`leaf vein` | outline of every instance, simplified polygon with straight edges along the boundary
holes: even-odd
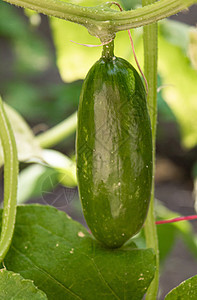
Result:
[[[112,293],[115,297],[115,298],[120,300],[119,296],[116,294],[110,286],[108,282],[106,281],[101,272],[96,264],[94,260],[94,258],[91,258],[92,261],[99,275],[99,276],[105,284],[107,287]]]
[[[32,263],[34,267],[54,281],[69,293],[71,294],[78,299],[83,300],[83,299],[74,292],[69,289],[69,288],[64,285],[58,280],[50,274],[40,267],[35,264],[36,263],[21,251],[12,245],[12,247],[15,251],[19,253]]]

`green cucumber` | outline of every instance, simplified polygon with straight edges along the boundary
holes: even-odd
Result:
[[[113,56],[113,51],[106,52],[106,46],[101,59],[94,64],[88,73],[84,81],[80,97],[78,113],[78,122],[76,146],[77,160],[77,170],[79,193],[85,218],[92,233],[101,243],[110,248],[114,248],[119,247],[139,231],[142,227],[146,217],[150,200],[152,181],[152,140],[151,127],[146,100],[146,93],[141,79],[138,73],[132,65],[124,59]]]

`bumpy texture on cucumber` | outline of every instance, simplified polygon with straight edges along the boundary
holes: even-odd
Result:
[[[152,144],[151,127],[147,107],[145,90],[141,78],[133,66],[128,62],[121,58],[113,57],[106,59],[103,57],[95,63],[88,73],[83,85],[80,100],[78,113],[77,146],[77,169],[79,192],[85,218],[92,233],[101,243],[110,248],[114,248],[119,247],[139,231],[142,227],[146,217],[150,199],[152,180]]]

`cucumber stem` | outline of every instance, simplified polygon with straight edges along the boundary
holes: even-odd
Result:
[[[113,58],[114,56],[114,40],[113,40],[108,43],[104,45],[103,44],[102,58],[107,59],[107,60]]]

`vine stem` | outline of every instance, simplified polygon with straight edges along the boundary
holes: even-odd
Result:
[[[68,118],[52,128],[41,134],[39,134],[36,138],[39,144],[42,148],[46,148],[51,147],[55,145],[59,142],[61,141],[75,132],[77,125],[77,112],[75,112],[69,117]]]
[[[3,150],[4,156],[4,204],[2,222],[2,226],[0,242],[0,261],[1,263],[9,249],[11,243],[15,225],[16,212],[17,198],[18,172],[18,163],[17,150],[14,135],[10,124],[4,109],[2,101],[0,97],[0,136],[2,143]]]
[[[122,30],[126,30],[150,24],[186,9],[197,2],[197,0],[161,0],[154,3],[149,1],[149,5],[133,10],[119,12],[110,8],[113,2],[109,2],[95,7],[84,7],[68,3],[58,0],[4,0],[4,1],[21,7],[28,8],[47,15],[63,19],[80,24],[86,27],[91,34],[98,37],[103,41],[114,36],[115,33]]]
[[[156,300],[158,291],[159,281],[159,257],[158,242],[156,226],[155,222],[154,201],[154,184],[155,162],[155,149],[156,133],[157,111],[157,49],[157,42],[158,34],[157,23],[155,23],[144,27],[143,37],[144,41],[144,68],[145,76],[148,82],[149,93],[148,94],[147,99],[152,128],[153,157],[153,180],[150,205],[148,215],[146,220],[144,229],[145,231],[146,244],[148,248],[153,248],[155,252],[156,256],[156,267],[155,276],[147,292],[146,296],[146,300]],[[145,5],[155,2],[155,0],[142,0],[142,4]]]

